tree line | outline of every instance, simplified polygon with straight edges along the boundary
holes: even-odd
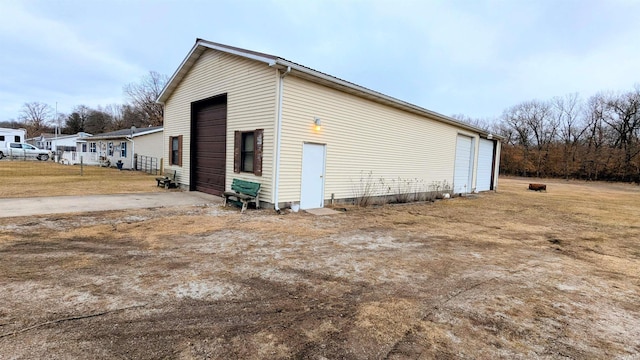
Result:
[[[574,179],[620,181],[640,183],[640,85],[636,85],[632,90],[621,92],[600,92],[584,100],[576,93],[544,100],[529,100],[507,108],[500,117],[492,120],[473,119],[460,115],[454,115],[455,118],[499,135],[503,137],[500,168],[500,174],[524,176],[570,178]]]
[[[122,129],[129,128],[133,126],[140,127],[157,126],[163,124],[163,106],[155,102],[168,80],[168,76],[151,71],[140,80],[142,81],[130,83],[124,86],[123,91],[127,101],[123,104],[111,104],[103,106],[90,107],[85,105],[76,105],[69,114],[61,113],[56,114],[55,109],[49,104],[35,101],[23,104],[17,119],[0,122],[0,127],[19,128],[26,128],[28,138],[38,136],[43,133],[54,133],[57,126],[61,134],[75,134],[79,132],[86,132],[92,134],[97,134]]]
[[[640,84],[629,91],[619,92],[600,92],[584,100],[576,93],[544,100],[532,100],[523,102],[506,109],[500,117],[492,120],[475,119],[460,115],[452,115],[457,119],[499,135],[503,137],[500,170],[501,174],[525,176],[573,178],[578,179],[624,181],[640,183]],[[38,102],[25,103],[17,120],[0,122],[0,127],[27,128],[27,137],[33,137],[43,133],[52,133],[56,124],[64,134],[74,134],[82,131],[95,134],[136,126],[141,127],[163,125],[163,106],[154,102],[169,79],[165,76],[151,70],[140,82],[127,84],[123,90],[128,102],[121,104],[113,104],[92,108],[85,105],[76,105],[70,114],[58,114],[57,119],[50,105]]]

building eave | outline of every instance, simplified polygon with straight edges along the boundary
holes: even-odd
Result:
[[[150,129],[145,128],[137,129],[132,135],[130,132],[126,133],[122,133],[124,131],[129,131],[127,130],[119,130],[121,133],[117,134],[112,134],[109,132],[101,134],[97,134],[92,136],[79,138],[79,140],[95,140],[118,139],[130,139],[136,137],[153,134],[154,133],[163,132],[163,126],[157,126],[159,127],[154,127]]]
[[[425,117],[472,132],[477,133],[481,136],[503,140],[502,137],[444,115],[392,97],[316,70],[304,66],[279,57],[212,42],[201,39],[197,39],[191,50],[167,83],[156,101],[163,105],[195,63],[207,49],[211,49],[261,62],[284,71],[290,67],[292,75],[350,94]]]
[[[154,129],[145,131],[141,131],[137,133],[135,133],[131,136],[129,137],[136,137],[153,134],[153,133],[162,132],[163,130],[163,128],[156,128],[158,129]]]
[[[282,69],[291,68],[291,74],[310,81],[379,103],[426,117],[473,132],[478,133],[486,137],[490,135],[494,138],[503,139],[501,137],[481,129],[459,121],[455,119],[392,97],[324,73],[315,70],[287,60],[282,59],[278,59],[276,66]]]
[[[130,136],[126,135],[114,135],[110,136],[96,136],[79,138],[78,140],[81,141],[103,140],[121,139],[130,138]]]

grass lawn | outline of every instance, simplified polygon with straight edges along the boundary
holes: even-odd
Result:
[[[151,175],[137,171],[118,170],[113,168],[106,168],[95,166],[84,166],[81,173],[80,165],[64,165],[51,162],[29,161],[10,161],[5,159],[0,161],[0,180],[2,184],[0,188],[0,198],[75,195],[131,193],[165,191],[156,186],[155,175]]]

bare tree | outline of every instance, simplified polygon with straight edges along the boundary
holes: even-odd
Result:
[[[63,130],[66,134],[77,134],[75,133],[86,131],[85,127],[91,110],[90,108],[84,105],[79,105],[74,108],[71,114],[67,116]]]
[[[128,98],[130,103],[136,110],[142,119],[143,125],[149,125],[153,126],[162,125],[163,121],[163,106],[155,102],[168,80],[168,76],[150,70],[149,74],[142,78],[140,82],[127,84],[124,88],[124,92]]]
[[[636,86],[634,90],[608,98],[605,102],[608,112],[608,116],[603,116],[602,120],[615,132],[613,147],[621,151],[623,158],[619,165],[617,173],[625,180],[631,180],[638,175],[638,171],[634,169],[634,159],[640,152],[640,146],[638,136],[640,129],[640,86]]]
[[[507,128],[511,129],[513,133],[512,140],[516,146],[522,147],[522,175],[526,176],[531,166],[537,175],[546,174],[549,170],[547,165],[547,161],[551,152],[551,146],[557,135],[558,125],[557,120],[552,117],[551,107],[550,102],[534,100],[532,101],[524,102],[510,108],[504,112],[502,118]],[[529,164],[533,156],[535,163]]]
[[[29,103],[25,103],[20,112],[19,119],[25,123],[27,131],[27,137],[33,137],[45,131],[50,129],[49,123],[51,120],[52,115],[54,111],[50,105],[38,102],[33,102]]]
[[[451,117],[461,122],[480,129],[482,130],[489,131],[493,128],[494,120],[484,118],[474,118],[467,116],[463,114],[452,114]]]
[[[520,167],[519,171],[521,175],[528,176],[529,160],[532,142],[531,137],[531,130],[528,126],[526,116],[522,110],[522,104],[511,107],[504,111],[502,117],[503,127],[502,134],[509,134],[507,144],[512,146],[514,152],[522,153],[520,154],[512,154],[516,159],[520,159],[513,162],[519,163]],[[509,147],[504,149],[508,151]]]
[[[559,128],[559,136],[562,143],[562,156],[564,177],[568,179],[576,170],[576,154],[579,143],[588,128],[586,121],[584,120],[585,114],[583,106],[579,96],[577,93],[568,94],[563,97],[555,97],[551,101],[555,118]]]
[[[111,119],[111,123],[113,130],[118,130],[123,129],[127,127],[124,123],[123,117],[124,109],[126,105],[118,104],[109,104],[104,107],[103,110],[106,114],[108,114]]]
[[[605,158],[605,147],[608,136],[606,125],[603,120],[607,113],[606,102],[606,94],[600,93],[589,98],[586,111],[587,128],[585,142],[586,147],[582,162],[583,162],[583,169],[585,177],[590,180],[598,180],[602,171],[608,162]]]
[[[496,126],[496,132],[504,137],[501,164],[502,173],[526,175],[534,170],[536,175],[571,177],[595,180],[632,181],[640,184],[640,85],[636,85],[633,90],[619,93],[603,92],[593,95],[585,102],[581,101],[578,94],[570,94],[563,97],[556,97],[547,102],[535,101],[524,102],[505,110],[500,123]]]
[[[9,119],[11,120],[4,121],[0,121],[0,127],[16,129],[25,128],[26,124],[22,121],[18,121],[14,119]]]
[[[550,149],[551,145],[557,136],[558,124],[557,120],[551,116],[551,106],[549,102],[538,101],[534,100],[523,104],[527,115],[526,122],[532,132],[536,148],[536,176],[546,175],[548,171],[547,166],[550,153]]]
[[[113,126],[113,119],[109,113],[105,112],[103,108],[99,106],[95,109],[90,109],[85,125],[85,131],[86,131],[92,134],[98,134],[110,131],[115,130]]]

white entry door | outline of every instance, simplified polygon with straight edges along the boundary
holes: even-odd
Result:
[[[457,194],[460,193],[468,193],[472,191],[471,185],[472,173],[472,158],[473,152],[472,148],[473,142],[471,137],[458,134],[457,139],[454,172],[454,187],[453,192]]]
[[[324,180],[325,158],[325,145],[319,144],[304,143],[303,148],[302,171],[301,186],[300,209],[322,208],[324,204]]]
[[[492,140],[480,139],[479,145],[478,164],[476,186],[476,191],[487,191],[492,190],[493,184],[492,185],[493,175],[494,149],[494,143]]]

